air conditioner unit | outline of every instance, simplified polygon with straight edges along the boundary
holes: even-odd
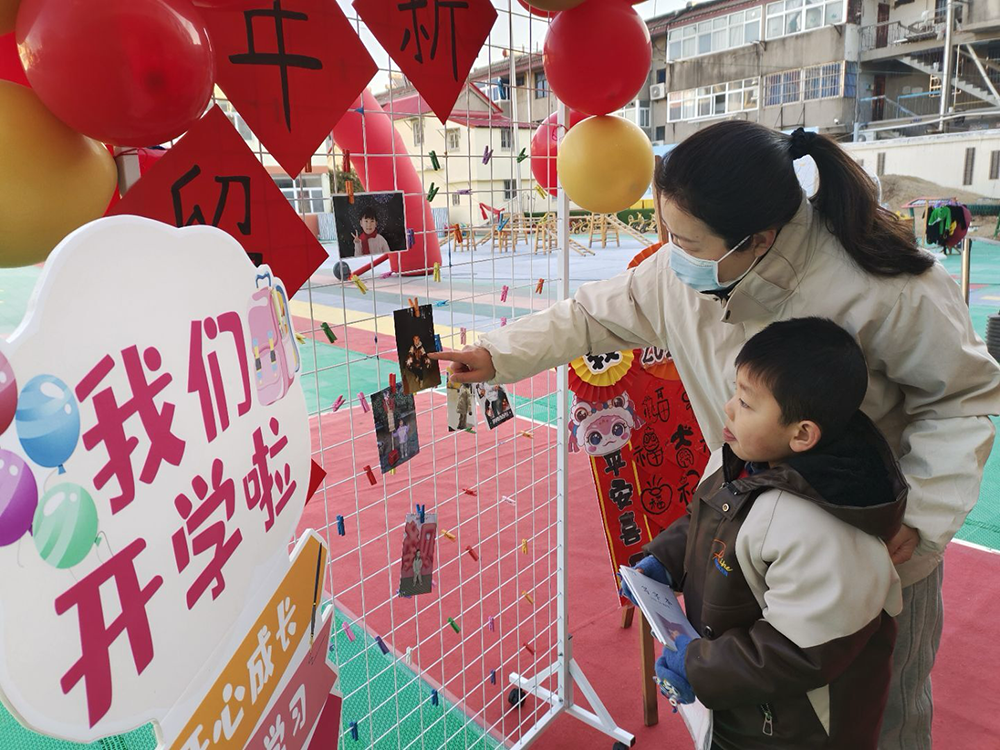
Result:
[[[654,84],[650,86],[649,92],[651,100],[658,100],[666,98],[666,84],[660,84]]]

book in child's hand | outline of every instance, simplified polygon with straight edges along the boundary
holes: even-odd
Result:
[[[672,650],[676,650],[675,641],[678,636],[685,635],[695,640],[699,635],[688,621],[672,589],[668,586],[652,579],[631,567],[621,565],[620,572],[622,579],[628,587],[650,625],[653,635],[663,644]]]

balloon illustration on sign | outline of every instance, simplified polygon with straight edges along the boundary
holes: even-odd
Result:
[[[7,357],[0,353],[0,435],[7,430],[14,418],[17,405],[17,388],[16,379],[11,365]]]
[[[98,543],[98,518],[93,498],[81,487],[71,483],[62,483],[48,491],[39,502],[32,525],[32,534],[37,549],[43,560],[57,568],[69,568],[81,562]]]
[[[38,492],[35,479],[28,465],[16,454],[6,450],[0,450],[0,547],[12,544],[20,539],[31,527],[38,502]]]
[[[46,467],[58,467],[60,474],[65,473],[63,465],[75,450],[80,434],[80,417],[77,401],[68,386],[60,379],[51,375],[38,375],[30,380],[22,389],[16,411],[16,424],[18,436],[24,451],[33,462]]]

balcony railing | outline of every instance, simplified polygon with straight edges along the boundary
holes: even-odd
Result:
[[[862,27],[860,31],[860,48],[862,52],[878,49],[896,47],[910,43],[932,39],[943,38],[943,23],[921,23],[905,25],[897,21],[890,21]]]
[[[914,122],[934,119],[940,112],[940,93],[936,91],[902,95],[894,99],[884,96],[859,98],[856,119],[862,126],[871,123],[889,121],[907,121]],[[990,103],[953,89],[952,112],[970,112],[990,108]]]

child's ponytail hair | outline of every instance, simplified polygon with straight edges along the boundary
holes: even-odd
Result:
[[[920,275],[935,263],[932,256],[918,248],[909,229],[890,212],[878,204],[878,188],[870,176],[831,138],[799,129],[789,136],[755,123],[734,119],[702,129],[679,144],[663,161],[655,177],[659,193],[705,223],[732,246],[750,234],[788,224],[799,208],[802,193],[792,162],[806,154],[815,160],[819,176],[819,189],[810,201],[850,256],[864,271],[877,276]]]

